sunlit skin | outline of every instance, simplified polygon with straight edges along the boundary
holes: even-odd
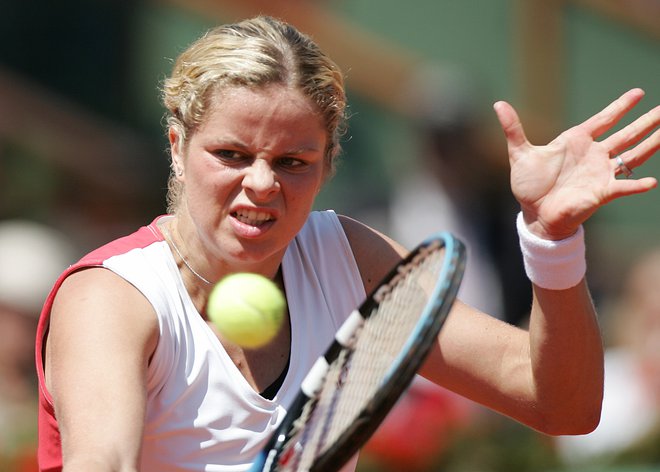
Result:
[[[643,164],[657,151],[660,143],[660,130],[655,130],[660,116],[660,106],[655,107],[622,129],[599,141],[598,139],[613,128],[644,96],[644,90],[634,88],[625,93],[600,112],[583,122],[565,131],[547,145],[535,146],[528,141],[517,113],[507,102],[495,103],[495,110],[507,138],[511,171],[511,186],[513,194],[520,203],[526,223],[532,232],[545,239],[560,240],[570,236],[600,207],[615,199],[630,195],[646,192],[657,186],[657,179],[653,177],[642,177],[630,179],[617,179],[620,170],[614,156],[619,154],[628,167],[633,169]]]
[[[263,89],[230,88],[216,96],[201,127],[189,135],[184,147],[175,132],[170,132],[174,171],[185,187],[174,219],[161,219],[161,227],[171,234],[170,245],[188,294],[201,316],[211,287],[187,269],[171,242],[176,242],[190,265],[212,282],[231,271],[256,271],[282,284],[278,271],[284,252],[305,221],[325,178],[324,152],[327,142],[326,130],[314,108],[299,92],[276,85]],[[138,471],[152,393],[150,362],[162,338],[155,306],[128,280],[104,268],[92,267],[70,274],[60,288],[52,307],[45,352],[45,384],[52,397],[61,439],[64,471]],[[603,352],[598,320],[584,279],[572,288],[554,290],[534,285],[528,331],[510,325],[457,301],[420,373],[433,382],[544,433],[556,435],[589,433],[599,424],[603,389]],[[529,143],[515,109],[506,102],[495,103],[495,111],[506,137],[511,167],[511,186],[530,231],[546,239],[562,239],[572,234],[601,206],[614,199],[646,191],[658,185],[654,177],[620,179],[615,154],[634,172],[660,148],[660,106],[654,109],[598,142],[641,98],[644,92],[634,88],[592,117],[559,135],[551,144],[537,146]],[[367,293],[406,254],[405,248],[357,221],[339,217]],[[261,392],[282,373],[291,352],[290,329],[283,329],[274,341],[260,350],[242,350],[222,340],[226,352],[254,391]]]
[[[304,224],[325,178],[324,154],[327,140],[324,124],[313,103],[297,90],[281,85],[271,85],[265,88],[231,87],[217,94],[201,127],[188,138],[185,147],[180,146],[180,137],[171,130],[170,137],[174,167],[183,171],[179,178],[185,187],[182,203],[177,210],[173,230],[185,247],[180,248],[191,265],[210,280],[216,280],[226,273],[240,271],[255,271],[272,278],[276,272],[287,246]]]

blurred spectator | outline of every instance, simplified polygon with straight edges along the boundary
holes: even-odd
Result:
[[[74,251],[65,237],[53,229],[34,222],[14,220],[0,222],[0,469],[4,472],[26,472],[36,470],[37,387],[34,363],[34,341],[38,315],[49,290],[61,271],[74,261]]]
[[[612,341],[606,350],[604,398],[601,422],[596,431],[584,436],[558,438],[558,449],[562,458],[569,464],[597,463],[603,466],[660,465],[660,350],[660,247],[643,255],[632,267],[624,284],[622,297],[611,314]]]
[[[429,67],[419,71],[416,82],[411,85],[410,101],[416,114],[416,126],[421,146],[418,160],[410,163],[407,175],[400,176],[399,183],[393,190],[393,198],[390,210],[391,234],[402,243],[412,247],[435,231],[450,231],[465,241],[468,251],[467,267],[459,297],[468,304],[514,324],[519,324],[527,318],[531,297],[529,284],[524,274],[513,217],[517,211],[517,206],[508,188],[508,162],[504,148],[491,148],[484,127],[484,112],[479,107],[488,101],[483,99],[483,91],[472,77],[459,69]]]

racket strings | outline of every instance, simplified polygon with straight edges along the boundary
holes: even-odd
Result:
[[[332,424],[325,443],[333,444],[345,430],[357,420],[367,401],[372,399],[387,379],[387,375],[402,352],[417,324],[430,295],[419,283],[421,274],[428,274],[430,270],[441,265],[438,261],[439,257],[435,259],[427,257],[417,266],[406,266],[407,273],[402,274],[402,278],[383,299],[368,319],[358,338],[350,361],[351,365],[346,374],[345,386],[339,393],[335,414],[330,417]],[[431,279],[436,280],[437,273]],[[412,272],[411,267],[417,268]]]
[[[342,372],[346,370],[339,367],[350,361],[352,350],[342,350],[336,360],[332,363],[323,380],[323,384],[317,396],[308,400],[304,406],[300,415],[292,424],[288,439],[282,449],[282,453],[279,458],[277,470],[281,472],[296,471],[294,472],[306,471],[320,453],[318,449],[324,442],[323,435],[327,433],[327,422],[323,421],[326,416],[334,411],[333,402],[337,400],[337,395],[324,395],[323,392],[338,392],[337,386],[342,382],[341,377]]]
[[[352,351],[343,349],[336,360],[331,364],[324,380],[323,386],[316,401],[316,407],[312,412],[301,438],[300,444],[304,445],[298,462],[294,471],[307,471],[321,453],[322,446],[328,442],[330,419],[336,415],[337,403],[342,397],[336,393],[340,392],[345,381],[345,373],[350,370],[351,355]]]
[[[295,458],[279,470],[307,471],[331,444],[335,444],[340,438],[360,417],[361,413],[387,380],[389,374],[405,349],[430,297],[442,266],[445,252],[440,245],[427,247],[408,264],[401,267],[398,274],[388,284],[381,288],[375,297],[378,302],[367,317],[363,326],[355,333],[353,349],[344,349],[335,361],[331,363],[322,388],[318,396],[305,414],[306,418],[300,420],[295,428],[301,429],[288,449]]]
[[[278,465],[276,470],[283,472],[300,470],[301,456],[304,450],[302,445],[309,443],[309,436],[316,430],[310,427],[312,414],[315,409],[318,402],[318,398],[312,398],[305,404],[299,417],[293,423],[289,432],[289,436],[282,448],[282,452],[278,460]]]

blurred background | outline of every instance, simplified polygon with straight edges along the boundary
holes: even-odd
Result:
[[[35,427],[32,341],[37,309],[58,272],[84,252],[147,223],[163,212],[169,161],[158,90],[175,57],[208,27],[261,13],[282,17],[313,37],[340,64],[347,78],[351,118],[339,171],[320,196],[316,205],[357,217],[411,246],[432,231],[452,230],[468,242],[470,261],[461,297],[511,323],[524,325],[531,295],[522,270],[513,221],[517,210],[509,191],[506,146],[491,106],[498,99],[510,101],[519,111],[531,142],[541,144],[594,114],[626,90],[641,86],[648,94],[621,126],[660,103],[660,0],[414,0],[404,3],[392,0],[59,0],[2,0],[0,10],[0,348],[0,471],[34,470]],[[607,341],[609,382],[601,428],[584,438],[548,438],[418,380],[361,456],[361,471],[459,471],[660,470],[658,420],[660,364],[660,262],[654,255],[660,244],[660,194],[657,190],[608,205],[587,224],[589,278]],[[660,161],[657,156],[634,173],[660,177]],[[51,248],[37,258],[36,247]],[[18,300],[18,282],[27,295]],[[4,223],[10,236],[2,238]]]

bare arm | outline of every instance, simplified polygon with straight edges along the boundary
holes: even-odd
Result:
[[[405,255],[408,251],[396,242],[379,232],[357,221],[345,216],[339,215],[340,221],[349,241],[360,272],[366,293],[369,294],[385,276]]]
[[[529,331],[512,326],[458,302],[440,334],[438,346],[432,353],[421,373],[434,382],[531,427],[548,434],[582,434],[593,430],[598,423],[602,398],[603,367],[602,352],[599,330],[586,286],[583,282],[572,289],[561,291],[548,291],[534,287],[535,299],[532,310]]]
[[[64,471],[138,471],[146,402],[146,371],[150,356],[155,348],[158,333],[155,313],[144,297],[132,286],[108,270],[95,268],[73,274],[66,280],[58,293],[53,307],[46,349],[45,369],[47,386],[52,395],[62,439]]]
[[[439,336],[439,341],[420,373],[436,383],[538,430],[552,434],[564,434],[584,432],[594,428],[598,420],[602,395],[602,351],[596,319],[585,283],[574,288],[559,292],[535,288],[535,299],[529,332],[505,323],[458,301]],[[377,232],[343,216],[342,223],[350,241],[367,290],[373,289],[375,285],[401,258],[405,251],[401,246]]]

